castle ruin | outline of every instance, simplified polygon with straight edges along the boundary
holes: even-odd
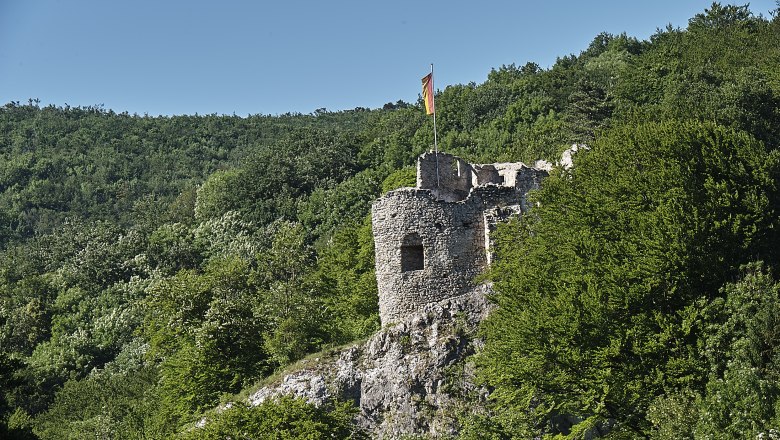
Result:
[[[383,326],[419,310],[422,305],[466,294],[475,286],[475,277],[484,271],[491,261],[491,244],[489,234],[498,223],[527,210],[527,192],[538,187],[550,168],[539,165],[531,168],[521,163],[471,164],[453,155],[433,152],[420,155],[417,164],[417,182],[415,188],[401,188],[389,192],[375,202],[372,207],[372,221],[375,244],[376,272],[379,295],[380,318]]]

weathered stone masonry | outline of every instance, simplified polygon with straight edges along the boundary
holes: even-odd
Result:
[[[527,210],[526,197],[529,190],[537,188],[547,173],[546,169],[529,167],[520,163],[472,164],[450,154],[438,153],[438,166],[436,154],[427,152],[418,158],[416,188],[402,188],[389,192],[373,204],[372,217],[376,254],[376,271],[379,293],[380,318],[383,324],[393,322],[418,310],[424,305],[464,294],[474,287],[474,279],[490,262],[490,242],[489,233],[497,223]]]

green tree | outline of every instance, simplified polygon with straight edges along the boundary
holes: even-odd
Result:
[[[710,326],[706,343],[706,351],[710,372],[703,399],[699,403],[699,422],[696,428],[696,437],[732,439],[755,436],[777,426],[780,406],[780,389],[778,385],[780,377],[780,287],[759,263],[744,267],[744,276],[736,283],[728,283],[723,290],[725,300],[715,301],[711,307],[719,313],[719,319]]]
[[[370,219],[368,216],[361,224],[345,225],[334,234],[319,254],[315,271],[311,274],[311,281],[327,311],[327,318],[324,325],[327,329],[329,342],[336,343],[344,343],[366,337],[379,328],[378,305],[378,293],[374,268],[374,245]]]
[[[258,256],[258,269],[255,275],[258,279],[258,284],[262,286],[263,303],[271,323],[269,332],[266,337],[266,347],[278,364],[284,365],[300,358],[320,345],[326,338],[323,327],[324,313],[320,306],[320,299],[307,281],[307,277],[311,269],[314,257],[311,247],[307,244],[305,231],[299,223],[279,222],[270,226],[268,231],[272,238],[272,244],[268,250]]]
[[[146,367],[139,370],[121,374],[97,373],[81,380],[68,381],[57,394],[53,403],[48,410],[37,418],[34,423],[34,431],[40,439],[71,439],[96,438],[131,439],[160,438],[161,434],[154,425],[153,418],[157,409],[158,399],[156,383],[157,375],[153,368]]]
[[[194,413],[215,405],[222,393],[235,393],[268,371],[269,363],[262,336],[267,328],[268,317],[261,306],[257,291],[250,280],[249,263],[239,257],[211,260],[202,275],[192,271],[182,271],[173,277],[161,280],[150,286],[147,302],[150,311],[144,323],[144,334],[150,342],[149,359],[159,362],[160,414],[158,421],[163,431],[172,432],[192,418]]]
[[[743,266],[743,274],[739,281],[727,284],[721,291],[723,297],[716,298],[704,308],[708,323],[703,333],[701,343],[708,367],[708,379],[705,386],[696,390],[687,387],[658,397],[649,408],[648,419],[652,424],[652,438],[663,439],[683,438],[734,439],[768,436],[777,425],[780,405],[777,376],[780,372],[780,330],[780,287],[760,262]]]
[[[268,400],[257,406],[251,407],[236,405],[219,413],[213,414],[203,428],[195,428],[183,436],[187,439],[222,439],[226,438],[241,439],[276,439],[280,440],[294,439],[307,440],[336,438],[343,439],[361,439],[368,438],[367,434],[351,422],[355,411],[351,404],[346,403],[317,407],[300,398],[280,397],[273,400]]]
[[[525,414],[515,428],[537,434],[568,430],[555,422],[563,417],[594,423],[616,421],[615,432],[647,433],[645,414],[650,402],[667,389],[702,386],[706,379],[706,363],[696,348],[708,320],[701,310],[701,299],[717,298],[719,286],[738,273],[739,265],[758,257],[775,262],[778,198],[776,180],[780,167],[780,155],[747,135],[710,124],[667,122],[618,127],[596,141],[593,150],[578,159],[572,171],[553,173],[535,199],[539,206],[521,221],[503,229],[497,238],[498,261],[491,275],[496,280],[498,308],[485,323],[486,349],[480,360],[486,382],[495,387],[494,400],[503,414]]]

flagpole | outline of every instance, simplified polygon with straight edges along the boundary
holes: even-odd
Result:
[[[439,168],[438,150],[437,135],[436,124],[435,89],[435,85],[433,71],[433,63],[431,63],[431,97],[434,111],[433,112],[433,119],[434,139],[435,149],[436,165],[437,185],[437,189],[440,185]]]

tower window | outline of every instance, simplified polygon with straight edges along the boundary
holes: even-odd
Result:
[[[421,238],[417,233],[413,233],[404,237],[401,247],[401,271],[404,272],[424,269],[425,265],[424,260],[424,251]]]

